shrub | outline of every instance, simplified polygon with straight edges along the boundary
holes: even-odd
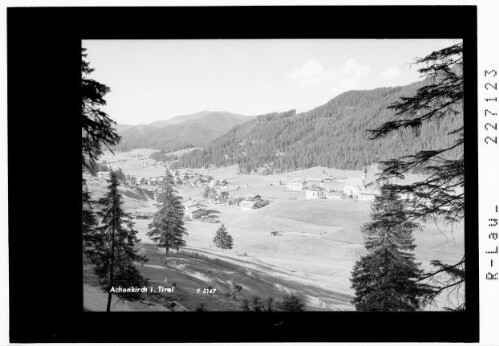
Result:
[[[304,306],[303,302],[301,298],[293,294],[289,294],[291,295],[287,295],[280,300],[277,305],[278,310],[288,312],[297,312],[304,311]]]
[[[202,312],[209,311],[206,308],[204,303],[201,303],[197,304],[197,305],[195,309],[196,312]]]

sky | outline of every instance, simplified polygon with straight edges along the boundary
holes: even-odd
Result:
[[[457,42],[450,39],[357,40],[318,39],[218,40],[84,40],[81,45],[87,49],[87,59],[95,70],[90,77],[110,87],[111,91],[106,96],[107,105],[102,109],[119,124],[139,125],[203,111],[225,111],[245,115],[257,115],[294,109],[303,112],[324,104],[341,93],[351,90],[362,90],[410,84],[420,79],[414,60]]]

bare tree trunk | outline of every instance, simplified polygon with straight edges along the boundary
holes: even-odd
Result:
[[[169,257],[169,247],[165,247],[166,253],[166,257]]]

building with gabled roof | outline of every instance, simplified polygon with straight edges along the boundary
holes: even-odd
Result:
[[[296,179],[291,182],[287,184],[287,187],[288,191],[301,191],[305,189],[306,188],[307,182],[304,180],[303,180]]]
[[[241,201],[239,205],[241,209],[246,211],[255,209],[256,202],[254,201],[250,201],[244,200],[246,201]]]
[[[313,187],[306,191],[306,199],[318,199],[325,198],[326,196],[326,192],[322,189],[317,187]]]

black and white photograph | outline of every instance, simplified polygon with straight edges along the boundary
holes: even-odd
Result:
[[[342,40],[88,40],[82,41],[83,183],[83,286],[85,311],[238,311],[255,312],[350,311],[375,312],[458,311],[466,309],[464,233],[463,44],[459,39]]]
[[[468,5],[332,4],[208,5],[194,2],[190,4],[96,5],[101,7],[7,7],[7,99],[8,247],[2,255],[8,258],[7,305],[10,343],[86,343],[417,342],[494,343],[497,270],[498,185],[495,178],[499,151],[497,141],[497,59],[482,53],[493,6]]]

